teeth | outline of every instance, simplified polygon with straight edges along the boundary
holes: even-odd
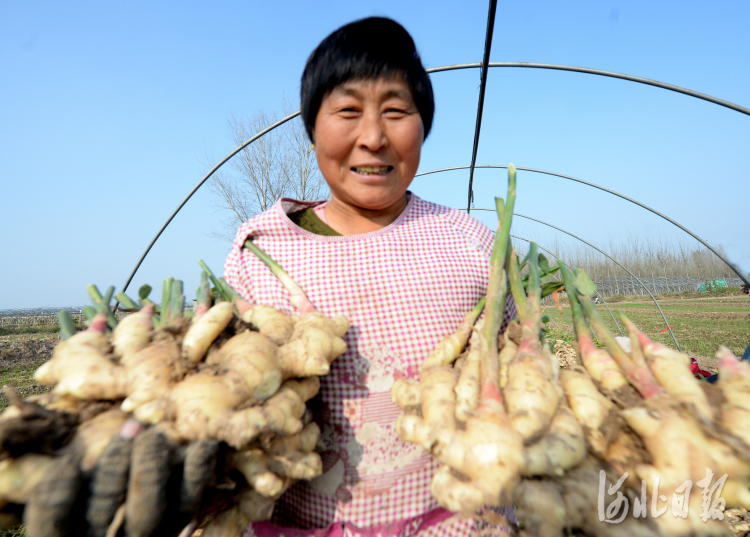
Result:
[[[390,167],[388,166],[373,166],[375,167],[368,166],[356,167],[355,169],[356,173],[368,175],[370,174],[383,175],[387,173]]]

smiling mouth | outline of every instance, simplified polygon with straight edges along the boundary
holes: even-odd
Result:
[[[384,175],[393,170],[393,166],[363,166],[359,167],[354,167],[350,169],[355,172],[362,175]]]

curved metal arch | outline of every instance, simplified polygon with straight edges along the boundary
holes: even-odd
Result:
[[[532,220],[567,234],[576,239],[593,248],[615,263],[631,275],[646,291],[652,299],[657,307],[664,321],[666,326],[669,331],[678,350],[681,352],[681,349],[671,328],[658,302],[651,292],[639,278],[623,265],[603,251],[597,247],[581,238],[567,231],[546,222],[524,215],[517,213],[512,213],[516,216]],[[494,209],[476,209],[474,210],[495,211]],[[458,209],[462,211],[466,209]]]
[[[750,116],[750,109],[741,106],[731,102],[692,90],[678,86],[654,80],[615,72],[583,67],[527,62],[490,62],[488,67],[504,67],[527,68],[557,70],[590,74],[625,80],[652,86],[680,93],[719,105]],[[481,63],[465,63],[438,67],[427,69],[428,73],[475,68],[481,67]]]
[[[527,171],[554,176],[580,183],[598,189],[626,200],[641,207],[666,220],[691,236],[712,252],[737,274],[737,275],[745,284],[750,286],[750,284],[746,278],[735,265],[730,262],[709,244],[694,233],[688,229],[672,219],[650,207],[640,202],[622,194],[602,186],[569,176],[553,172],[529,168],[517,167],[517,170]],[[435,173],[465,169],[470,168],[467,166],[459,166],[427,171],[415,175],[415,178],[426,175]],[[507,169],[507,165],[479,165],[475,168],[502,169]]]
[[[597,296],[601,299],[608,311],[620,334],[624,337],[624,334],[621,329],[616,319],[603,296],[597,291],[596,292]],[[545,248],[541,246],[537,243],[538,248],[547,252],[554,257],[559,261],[560,259],[558,255]],[[520,237],[511,234],[510,237],[525,241],[530,243],[533,241]]]
[[[125,283],[122,292],[126,291],[137,271],[155,243],[174,218],[182,208],[197,191],[219,168],[240,151],[264,135],[294,118],[300,114],[300,110],[276,122],[264,129],[260,131],[252,137],[241,144],[226,156],[209,171],[188,194],[169,217],[151,241],[141,256]],[[119,304],[119,300],[115,304],[115,312]]]
[[[513,67],[551,69],[585,73],[621,79],[646,84],[681,93],[723,106],[750,116],[750,110],[730,102],[674,85],[635,76],[589,68],[551,64],[524,62],[489,62],[489,67]],[[226,162],[242,149],[267,133],[299,115],[299,110],[279,121],[260,131],[255,135],[241,144],[224,158],[205,175],[178,206],[166,221],[149,244],[126,281],[121,291],[125,292],[143,261],[157,240],[176,215],[202,185]],[[450,65],[426,69],[427,73],[432,73],[481,67],[482,63],[467,63]],[[747,279],[740,275],[741,279],[748,285]],[[115,305],[116,311],[119,301]]]

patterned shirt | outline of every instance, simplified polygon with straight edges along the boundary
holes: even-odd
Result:
[[[288,293],[264,264],[242,246],[248,237],[280,264],[301,287],[318,310],[329,316],[344,315],[351,323],[345,339],[349,350],[334,361],[329,374],[322,378],[320,395],[309,403],[322,427],[323,475],[310,482],[301,481],[284,494],[275,507],[272,523],[299,528],[328,528],[327,532],[315,531],[316,535],[354,534],[421,535],[471,535],[474,527],[470,519],[447,516],[430,493],[430,483],[437,465],[423,448],[401,441],[394,426],[401,411],[391,400],[390,389],[397,378],[418,378],[422,361],[443,338],[454,332],[466,315],[486,293],[493,234],[487,227],[462,212],[426,202],[411,193],[406,209],[392,224],[376,232],[347,236],[320,236],[294,225],[286,214],[319,204],[285,199],[241,226],[225,265],[225,280],[247,300],[293,313]],[[503,326],[517,314],[509,296]],[[256,534],[268,535],[269,523],[254,524]],[[299,535],[286,530],[285,535]]]

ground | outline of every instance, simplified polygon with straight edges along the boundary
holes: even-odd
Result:
[[[702,369],[714,372],[718,371],[714,355],[720,345],[728,346],[739,358],[750,343],[750,301],[746,295],[736,294],[719,294],[707,297],[692,293],[683,295],[656,297],[673,331],[682,351],[696,358]],[[650,297],[641,297],[613,297],[607,299],[609,307],[616,316],[616,310],[620,310],[651,338],[674,349],[675,344],[662,317]],[[562,299],[561,304],[563,312],[559,312],[551,300],[544,313],[549,316],[550,339],[572,340],[571,314],[568,304]],[[600,303],[597,308],[605,321],[615,335],[619,333],[605,305]]]
[[[38,334],[36,335],[10,336],[0,336],[0,385],[13,387],[23,396],[45,392],[48,388],[33,381],[33,373],[37,367],[50,358],[55,345],[60,339],[57,334]],[[0,395],[0,410],[8,405],[5,395]]]

